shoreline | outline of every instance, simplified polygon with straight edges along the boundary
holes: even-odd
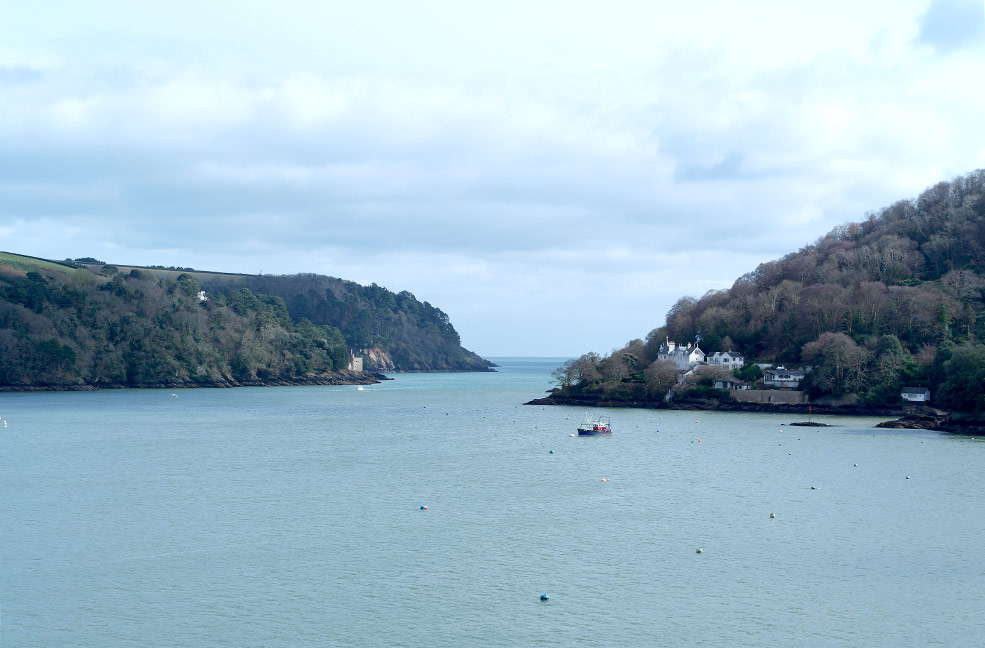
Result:
[[[606,408],[615,407],[666,410],[702,411],[758,412],[794,414],[876,416],[881,417],[904,417],[911,411],[913,406],[892,406],[868,407],[855,405],[849,406],[842,406],[812,403],[755,403],[723,402],[708,399],[700,400],[666,402],[643,399],[595,398],[591,397],[566,396],[554,395],[530,400],[524,405],[551,405]]]
[[[175,381],[171,382],[127,384],[117,383],[50,385],[37,384],[27,385],[0,385],[0,392],[21,392],[94,391],[121,389],[177,389],[261,387],[368,385],[393,380],[381,373],[344,371],[329,375],[291,379],[282,379],[247,381],[211,381],[193,382]]]
[[[596,408],[632,408],[683,411],[713,411],[815,415],[864,416],[892,418],[874,425],[878,428],[893,429],[927,430],[974,437],[985,437],[985,413],[961,412],[950,412],[926,406],[903,405],[886,407],[842,406],[822,404],[744,403],[709,400],[680,401],[667,403],[642,399],[616,399],[576,397],[553,394],[546,397],[529,400],[525,405],[570,406]]]

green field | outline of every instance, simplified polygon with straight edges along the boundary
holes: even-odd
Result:
[[[72,272],[77,270],[62,264],[37,258],[4,252],[0,252],[0,264],[9,266],[26,272],[38,269],[57,270],[63,272]]]

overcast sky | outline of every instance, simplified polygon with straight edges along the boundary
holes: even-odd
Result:
[[[110,262],[267,274],[320,273],[411,292],[448,313],[465,346],[485,356],[605,353],[661,324],[677,298],[726,287],[755,266],[811,243],[832,228],[985,164],[985,3],[981,0],[846,0],[534,2],[254,0],[137,3],[120,0],[5,2],[0,10],[0,250],[58,259],[92,256]]]

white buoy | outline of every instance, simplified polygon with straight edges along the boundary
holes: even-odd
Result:
[[[775,513],[771,513],[770,515],[770,519],[775,519],[776,517]]]
[[[698,554],[702,554],[703,552],[703,548],[700,548],[700,547],[696,549],[696,553]]]

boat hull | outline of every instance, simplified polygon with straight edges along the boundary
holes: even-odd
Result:
[[[611,436],[612,433],[611,430],[578,430],[578,435],[583,436]]]

